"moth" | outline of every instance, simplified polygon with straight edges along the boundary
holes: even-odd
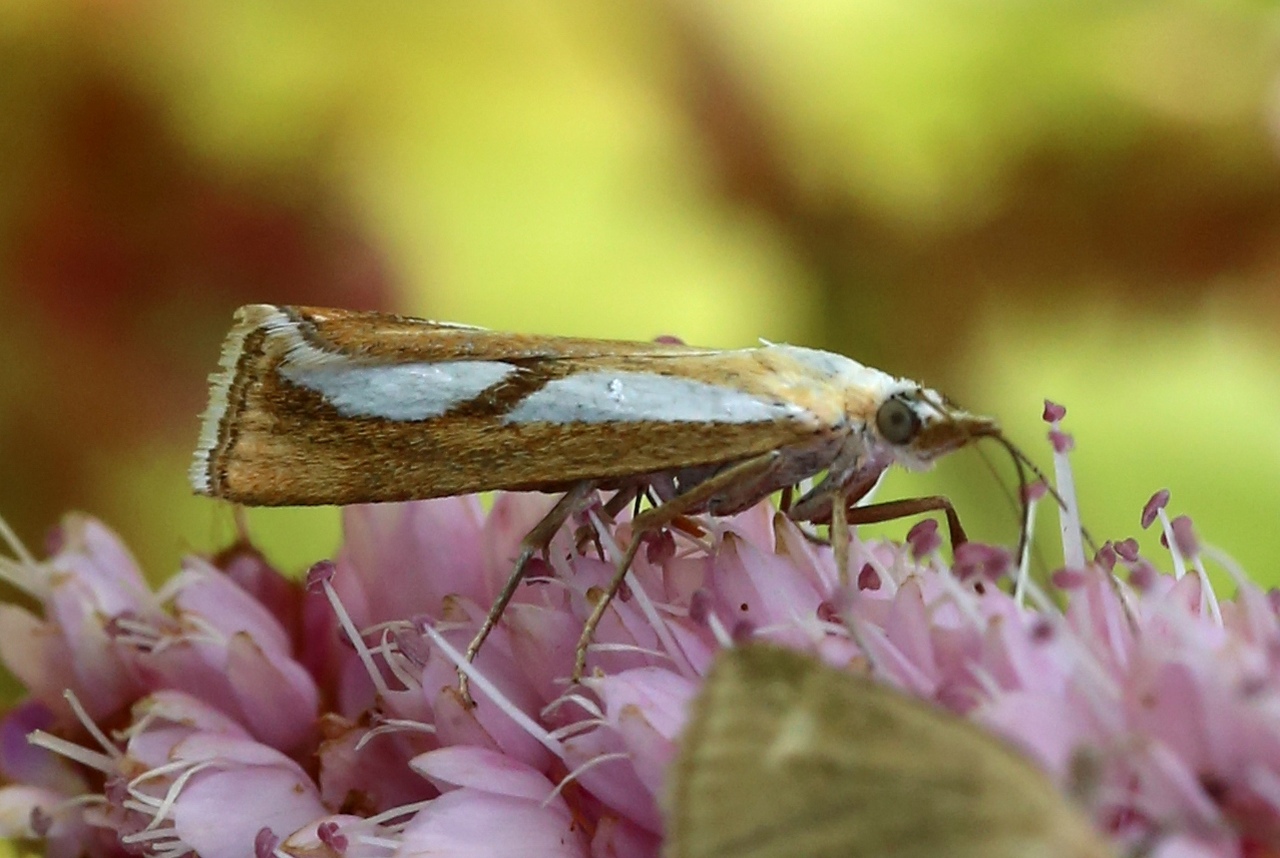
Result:
[[[528,564],[570,517],[588,508],[603,490],[615,492],[605,509],[612,514],[639,500],[651,502],[632,519],[633,537],[605,594],[595,605],[578,645],[573,679],[582,677],[590,636],[619,588],[645,534],[691,514],[730,515],[774,494],[813,481],[785,510],[796,522],[829,523],[839,570],[847,567],[848,525],[942,509],[955,544],[965,540],[958,518],[944,497],[927,497],[856,506],[892,464],[921,468],[980,437],[1003,441],[996,421],[955,408],[936,392],[836,354],[784,344],[725,351],[663,342],[631,342],[510,334],[389,314],[263,304],[241,307],[223,346],[189,477],[195,492],[249,505],[351,504],[431,498],[494,490],[557,492],[563,496],[523,541],[512,574],[465,654],[472,660],[514,594]]]
[[[693,704],[677,758],[669,770],[665,802],[665,858],[1021,858],[1114,858],[1115,852],[1084,815],[1040,770],[1015,750],[964,719],[848,671],[835,669],[808,655],[774,646],[753,643],[721,653]]]

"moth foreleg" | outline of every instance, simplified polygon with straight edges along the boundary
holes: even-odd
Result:
[[[943,511],[947,520],[949,537],[953,548],[968,542],[967,537],[954,508],[948,498],[941,496],[918,497],[859,506],[845,507],[846,521],[850,524],[869,524],[887,521],[933,511]]]
[[[837,493],[832,496],[830,502],[830,539],[840,583],[846,586],[849,582],[849,572],[848,568],[850,535],[850,525],[879,523],[928,512],[942,510],[946,516],[950,540],[953,548],[966,543],[967,537],[952,503],[944,496],[930,496],[897,500],[859,506],[848,497]],[[811,504],[819,500],[816,496],[810,499]]]
[[[850,525],[878,523],[937,510],[944,511],[947,520],[949,537],[953,548],[966,542],[967,538],[954,507],[948,499],[942,496],[932,496],[904,499],[859,506],[850,504],[849,499],[837,494],[832,500],[830,524],[830,537],[840,583],[847,586],[849,582],[848,562],[849,558]]]

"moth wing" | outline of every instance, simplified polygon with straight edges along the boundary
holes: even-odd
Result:
[[[695,704],[668,784],[666,858],[852,858],[888,856],[899,858],[1102,858],[1113,854],[1087,821],[1036,767],[1005,745],[964,720],[797,652],[752,644],[721,654]]]
[[[464,360],[532,361],[541,360],[568,360],[610,355],[676,356],[707,353],[711,350],[666,342],[637,342],[568,337],[555,337],[495,331],[478,327],[380,312],[292,306],[248,305],[237,311],[236,329],[299,330],[310,344],[325,353],[341,355],[358,362],[436,362]]]
[[[844,400],[826,394],[822,374],[799,375],[800,388],[812,396],[801,402],[777,387],[779,374],[759,365],[755,350],[720,351],[657,343],[632,343],[498,333],[385,314],[250,304],[240,310],[224,345],[220,371],[211,378],[211,394],[190,476],[197,492],[255,505],[347,504],[448,496],[488,490],[558,490],[581,480],[614,481],[653,473],[733,461],[838,431]]]

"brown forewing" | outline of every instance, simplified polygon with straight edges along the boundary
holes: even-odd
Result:
[[[760,363],[760,350],[721,352],[667,345],[523,336],[457,328],[389,315],[289,308],[307,343],[331,355],[382,362],[495,359],[521,368],[514,376],[436,418],[410,422],[341,415],[316,392],[285,382],[275,370],[288,353],[289,337],[260,327],[246,334],[213,446],[208,457],[209,494],[255,505],[340,504],[436,497],[497,489],[557,490],[580,480],[616,481],[628,477],[737,460],[770,450],[817,441],[844,430],[844,403],[839,392],[827,389],[822,378]],[[744,424],[643,421],[592,423],[504,423],[501,416],[546,382],[588,369],[650,372],[728,385],[807,408],[794,419]]]
[[[735,460],[797,442],[793,426],[766,423],[746,425],[641,422],[620,423],[506,425],[485,416],[457,416],[418,422],[396,422],[370,418],[342,418],[310,391],[279,384],[290,400],[287,406],[247,412],[230,428],[210,460],[211,494],[253,505],[343,504],[439,497],[489,490],[559,490],[581,480],[609,480]]]
[[[705,353],[710,350],[676,344],[621,341],[506,333],[453,325],[386,313],[304,307],[280,307],[298,326],[298,330],[307,342],[327,352],[376,361],[404,362],[417,361],[480,360],[565,359],[604,355],[641,354],[645,355]]]

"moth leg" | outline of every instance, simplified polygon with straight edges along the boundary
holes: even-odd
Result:
[[[843,588],[849,584],[849,556],[850,534],[848,513],[849,509],[843,496],[837,495],[832,499],[832,506],[830,528],[830,535],[839,583]]]
[[[904,499],[859,506],[851,504],[849,498],[836,494],[831,501],[830,538],[840,582],[843,586],[848,584],[848,567],[850,534],[849,525],[878,523],[928,512],[942,510],[946,516],[950,541],[953,547],[964,544],[968,539],[950,500],[942,496],[932,496]]]
[[[933,511],[943,511],[946,517],[950,541],[953,548],[963,544],[968,540],[954,507],[945,496],[928,496],[877,503],[861,506],[847,507],[845,511],[847,524],[869,524],[887,521]],[[833,509],[844,505],[837,503]]]
[[[812,531],[800,526],[799,530],[802,536],[809,544],[820,547],[832,547],[832,541],[829,536],[825,536],[820,533]],[[797,523],[798,526],[803,523]]]
[[[706,512],[713,516],[728,516],[744,511],[755,505],[772,493],[777,475],[771,467],[751,475],[745,476],[716,494],[707,504]]]
[[[593,636],[609,605],[618,592],[647,532],[658,529],[694,510],[700,509],[717,495],[758,478],[775,466],[781,456],[774,450],[735,464],[660,505],[649,509],[632,521],[632,537],[604,593],[599,596],[585,624],[575,651],[575,664],[571,679],[575,683],[580,682],[585,670],[587,651]]]
[[[841,476],[830,475],[794,502],[786,514],[795,521],[809,521],[813,523],[827,523],[832,515],[834,500],[842,497],[847,508],[864,499],[878,485],[886,470],[879,462],[874,462],[855,468]]]
[[[611,525],[621,511],[641,496],[641,490],[637,487],[632,486],[618,490],[600,509],[600,517],[606,524]],[[601,559],[605,557],[598,533],[592,523],[586,523],[576,529],[574,538],[575,550],[579,555],[584,555],[588,547],[594,546]]]
[[[524,578],[527,564],[540,551],[546,550],[551,540],[570,516],[585,509],[589,505],[595,490],[595,482],[585,481],[576,485],[563,495],[552,508],[530,531],[521,541],[520,548],[513,571],[466,650],[465,655],[466,662],[473,662],[486,639],[496,625]],[[469,681],[465,673],[459,668],[459,692],[465,704],[469,706],[475,705],[469,693]]]

